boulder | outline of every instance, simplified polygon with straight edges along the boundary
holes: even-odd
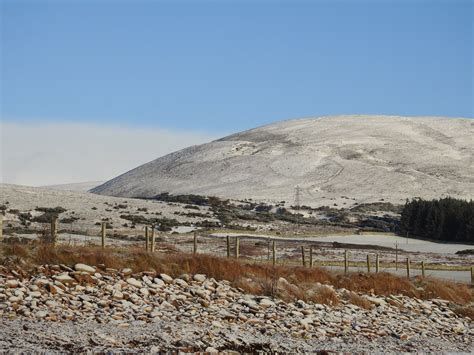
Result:
[[[57,281],[58,281],[63,284],[67,284],[74,283],[75,281],[72,277],[71,278],[67,272],[66,272],[53,276],[53,278]]]
[[[260,302],[259,305],[264,308],[272,307],[276,305],[275,304],[274,302],[267,298],[263,298]]]
[[[5,284],[8,288],[17,288],[19,285],[19,281],[17,280],[7,280]]]
[[[141,281],[137,280],[134,278],[129,278],[125,281],[129,284],[133,286],[138,288],[142,288],[142,286],[143,286]]]
[[[96,269],[88,265],[80,263],[79,263],[74,266],[74,268],[77,272],[78,271],[86,272],[92,274],[94,274]]]
[[[206,279],[206,275],[202,274],[195,274],[193,277],[194,281],[200,282],[204,282]]]

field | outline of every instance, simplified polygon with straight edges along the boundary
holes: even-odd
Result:
[[[468,277],[473,255],[453,253],[463,245],[439,250],[413,240],[413,244],[393,246],[379,242],[397,236],[382,229],[395,226],[397,206],[382,204],[370,205],[355,211],[338,211],[331,209],[294,209],[289,205],[273,207],[248,201],[215,201],[186,196],[184,201],[172,201],[166,196],[159,200],[128,199],[100,196],[87,193],[2,185],[3,241],[0,246],[0,286],[1,309],[0,348],[28,351],[107,351],[216,351],[311,351],[315,349],[341,351],[410,351],[422,348],[427,351],[472,351],[473,293]],[[463,282],[435,277],[440,271],[465,275]],[[56,246],[51,245],[51,222],[57,220]],[[404,271],[406,257],[410,259],[411,273],[409,279]],[[401,275],[391,273],[397,259]],[[25,336],[31,332],[39,334],[36,342]],[[425,277],[421,277],[421,261],[425,262]],[[154,234],[154,251],[150,251],[152,229]],[[367,254],[371,261],[369,274],[366,263]],[[148,227],[148,251],[144,228]],[[106,236],[102,248],[102,225]],[[273,265],[273,242],[275,242],[275,265]],[[286,212],[276,212],[274,208],[285,208]],[[79,334],[72,342],[70,334]]]

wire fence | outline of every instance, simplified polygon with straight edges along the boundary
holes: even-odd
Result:
[[[146,226],[142,229],[135,230],[135,236],[129,237],[129,231],[114,231],[113,236],[107,229],[106,222],[102,222],[98,230],[90,230],[82,234],[74,233],[71,225],[62,225],[60,230],[57,218],[52,218],[49,228],[45,227],[39,237],[54,245],[61,244],[72,246],[100,245],[104,250],[108,247],[128,246],[143,247],[146,252],[178,252],[211,255],[279,265],[310,267],[322,267],[341,272],[364,272],[368,273],[389,272],[405,276],[409,278],[414,276],[429,277],[440,277],[457,281],[474,283],[474,266],[454,265],[457,270],[441,269],[436,265],[419,259],[421,255],[399,252],[399,250],[383,250],[375,252],[369,252],[363,249],[352,250],[348,249],[323,247],[310,241],[304,242],[300,240],[282,240],[278,238],[223,235],[219,236],[202,235],[197,232],[182,234],[165,233],[155,230],[154,226]],[[3,226],[0,218],[0,240],[3,239]]]

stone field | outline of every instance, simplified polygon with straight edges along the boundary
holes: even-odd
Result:
[[[330,285],[315,284],[315,290],[331,289],[342,302],[335,304],[321,304],[299,300],[287,302],[273,297],[247,294],[241,289],[232,287],[228,281],[219,281],[202,274],[184,274],[177,278],[151,272],[134,273],[131,269],[119,270],[82,264],[70,265],[43,265],[28,273],[17,267],[0,266],[0,351],[69,351],[73,352],[96,351],[138,352],[147,351],[155,352],[164,350],[190,352],[202,351],[253,352],[310,352],[326,350],[368,352],[432,351],[473,352],[473,322],[452,312],[447,301],[441,299],[423,300],[397,295],[383,297],[370,294],[356,294],[344,289],[335,289]],[[293,287],[286,279],[280,278],[274,282],[276,288]],[[363,300],[366,307],[362,308],[348,301],[353,296]]]

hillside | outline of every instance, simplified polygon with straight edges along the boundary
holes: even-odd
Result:
[[[140,166],[91,190],[97,194],[128,197],[152,197],[160,193],[209,195],[229,198],[295,202],[295,185],[301,186],[301,204],[350,206],[355,203],[383,200],[401,204],[406,198],[415,197],[430,198],[448,196],[474,199],[474,121],[469,119],[436,118],[431,117],[357,116],[355,115],[300,119],[280,122],[234,134],[206,144],[191,147],[172,153]]]
[[[64,184],[50,185],[42,186],[42,187],[50,189],[66,191],[85,192],[103,183],[105,181],[86,181],[88,182],[72,183]]]

